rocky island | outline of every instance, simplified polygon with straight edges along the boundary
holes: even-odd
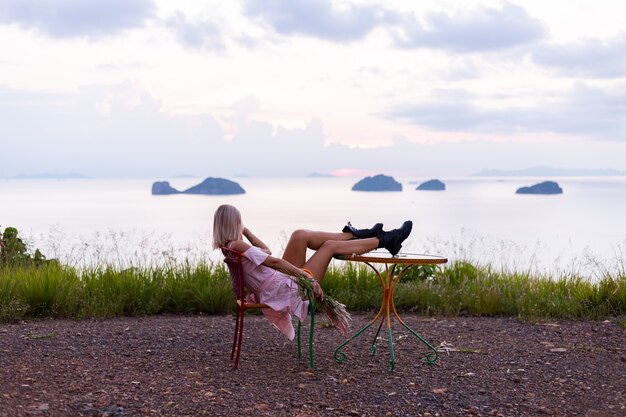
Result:
[[[170,185],[168,181],[160,181],[158,182],[154,182],[152,186],[152,195],[164,195],[177,194],[181,192],[177,190]]]
[[[416,189],[417,190],[438,191],[443,191],[446,189],[445,184],[441,181],[437,179],[433,179],[428,181],[427,181],[420,184]]]
[[[528,186],[519,188],[516,192],[518,194],[540,194],[544,195],[557,194],[562,194],[563,192],[562,188],[555,182],[551,181],[547,181],[530,186]]]
[[[226,179],[209,177],[197,185],[193,186],[182,192],[175,189],[166,181],[152,183],[152,195],[190,194],[211,195],[228,195],[245,194],[245,190],[237,183]]]
[[[359,181],[352,187],[352,191],[402,191],[402,184],[398,182],[392,177],[380,174],[378,175],[364,178]]]

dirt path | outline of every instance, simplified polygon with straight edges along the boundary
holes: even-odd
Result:
[[[427,318],[406,314],[407,322],[434,344],[449,347],[435,366],[424,364],[421,346],[404,331],[395,326],[396,372],[388,372],[389,351],[386,339],[379,342],[378,355],[369,356],[370,333],[348,345],[346,362],[337,365],[331,354],[343,338],[332,328],[316,328],[316,370],[308,370],[306,360],[297,361],[295,343],[288,341],[261,317],[247,317],[243,351],[239,370],[233,371],[228,359],[233,327],[233,316],[216,316],[123,318],[100,321],[53,320],[0,325],[0,417],[40,415],[45,416],[313,416],[467,416],[626,416],[626,338],[624,329],[612,322],[548,322],[532,324],[504,318]],[[356,315],[354,329],[365,324],[368,316]]]

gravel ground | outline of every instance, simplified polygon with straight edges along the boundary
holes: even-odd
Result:
[[[406,313],[404,319],[434,345],[444,347],[437,365],[427,365],[423,359],[424,348],[400,326],[394,325],[396,370],[388,372],[390,354],[387,340],[380,340],[376,357],[368,355],[373,330],[346,346],[347,360],[338,365],[331,355],[343,338],[333,328],[317,327],[315,340],[316,370],[309,370],[307,358],[297,361],[295,343],[287,340],[260,316],[246,316],[245,338],[239,369],[233,371],[229,358],[234,321],[232,316],[163,316],[80,321],[58,320],[32,321],[0,325],[0,417],[29,416],[225,416],[229,415],[262,416],[583,416],[587,417],[626,416],[626,337],[624,329],[613,321],[591,322],[556,321],[531,323],[508,318],[428,318]],[[370,317],[357,314],[353,330],[365,324]]]

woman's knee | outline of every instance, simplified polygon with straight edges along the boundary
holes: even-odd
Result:
[[[337,253],[341,244],[341,242],[340,241],[332,240],[326,240],[321,246],[318,250],[322,250],[330,253],[333,255]]]
[[[298,229],[291,233],[291,235],[290,240],[307,241],[308,241],[309,235],[309,231],[305,229]]]

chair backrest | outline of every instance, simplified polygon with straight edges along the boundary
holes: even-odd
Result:
[[[244,272],[242,264],[243,254],[237,251],[225,247],[221,247],[222,254],[224,255],[224,260],[229,270],[231,277],[231,281],[233,292],[237,299],[243,300],[245,296],[244,289]]]

